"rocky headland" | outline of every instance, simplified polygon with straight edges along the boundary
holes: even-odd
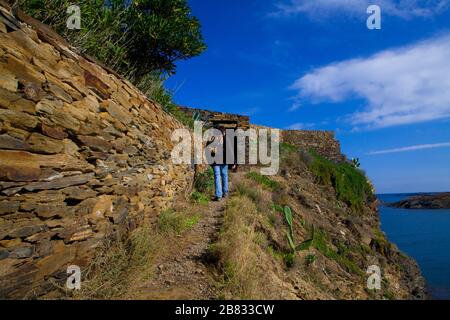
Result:
[[[404,200],[397,202],[388,204],[389,207],[408,209],[450,209],[450,192],[446,193],[430,194],[414,196]]]

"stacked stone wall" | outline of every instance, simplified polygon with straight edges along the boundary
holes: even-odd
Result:
[[[52,279],[66,279],[66,269],[69,264],[87,265],[104,239],[119,229],[129,230],[135,228],[145,219],[156,215],[171,204],[191,186],[194,171],[188,166],[173,166],[170,155],[173,145],[170,139],[172,131],[183,126],[159,106],[150,101],[130,83],[88,58],[75,53],[62,38],[30,18],[22,15],[23,19],[14,17],[6,6],[0,7],[0,298],[20,298],[37,296],[52,289]]]

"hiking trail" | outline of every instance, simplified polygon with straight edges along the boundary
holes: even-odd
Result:
[[[202,207],[199,206],[200,220],[194,227],[181,236],[177,236],[177,243],[170,244],[170,254],[163,257],[152,263],[155,270],[151,279],[144,282],[133,287],[133,291],[126,294],[126,298],[148,300],[163,300],[167,299],[180,300],[200,299],[205,300],[217,299],[218,292],[214,285],[214,274],[212,274],[212,268],[208,267],[207,257],[209,245],[213,243],[217,240],[222,223],[226,204],[228,197],[218,202],[211,201],[206,205]],[[230,174],[230,181],[231,181],[234,174]]]

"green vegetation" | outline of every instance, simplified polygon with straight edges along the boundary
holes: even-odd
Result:
[[[179,111],[174,104],[172,98],[173,94],[164,88],[164,80],[176,71],[175,62],[200,55],[206,48],[201,32],[200,20],[193,16],[186,0],[137,0],[133,1],[115,0],[80,0],[75,3],[80,7],[81,17],[81,30],[68,30],[66,23],[70,15],[64,14],[69,6],[75,4],[69,0],[19,0],[19,5],[22,10],[43,23],[48,24],[82,52],[90,55],[127,78],[150,98],[163,106],[166,111],[170,112],[184,124],[189,125],[191,120]]]
[[[347,256],[350,251],[344,244],[340,244],[337,251],[335,251],[327,245],[328,240],[326,235],[323,231],[319,230],[314,233],[314,236],[312,245],[320,252],[325,256],[336,261],[340,265],[352,273],[362,276],[364,275],[364,273],[357,264],[350,260]]]
[[[320,183],[332,186],[335,190],[337,199],[347,204],[353,212],[358,212],[363,211],[365,204],[375,198],[374,197],[371,186],[363,172],[355,168],[350,163],[335,163],[316,154],[313,154],[314,159],[309,167]]]
[[[272,180],[266,176],[264,176],[259,173],[253,171],[246,174],[246,177],[270,189],[274,190],[280,188],[280,187],[279,183],[273,180]]]
[[[309,266],[313,264],[316,260],[316,255],[311,253],[306,256],[305,261],[306,265]]]
[[[254,203],[258,203],[261,199],[261,195],[260,191],[256,188],[247,184],[241,183],[239,183],[236,187],[237,192],[239,195],[246,196],[251,199]]]
[[[298,147],[288,143],[282,142],[280,144],[280,152],[281,154],[285,153],[294,152],[298,152],[299,150],[299,148]]]
[[[160,214],[158,222],[158,227],[161,232],[166,233],[174,233],[178,235],[187,230],[191,228],[198,223],[200,217],[199,215],[187,216],[185,214],[177,212],[172,209],[167,209]]]
[[[387,252],[386,252],[390,246],[388,241],[382,231],[377,228],[373,228],[374,237],[373,242],[375,249],[379,252],[384,256],[386,256]]]
[[[312,237],[309,239],[304,241],[297,245],[296,245],[294,241],[293,220],[292,211],[289,206],[285,206],[283,210],[284,212],[285,219],[287,223],[290,231],[286,233],[287,240],[291,250],[290,254],[286,255],[286,265],[289,267],[293,265],[296,252],[309,249],[313,242],[314,236],[314,226],[312,232]]]
[[[289,227],[289,231],[287,234],[287,239],[292,251],[294,252],[308,249],[311,245],[313,241],[314,235],[314,228],[313,226],[312,233],[312,238],[305,241],[304,241],[298,245],[294,244],[293,220],[291,208],[285,205],[284,210],[285,218],[287,222]]]
[[[209,202],[209,197],[202,193],[197,191],[194,191],[191,195],[191,200],[195,203],[202,205],[208,204]]]
[[[207,194],[212,192],[214,188],[214,174],[213,170],[210,166],[207,170],[201,172],[197,172],[195,177],[194,186],[195,190],[202,193]]]
[[[194,191],[191,195],[191,200],[195,203],[203,205],[209,203],[211,197],[213,193],[214,187],[214,174],[212,168],[208,168],[207,170],[201,172],[197,172],[194,179]]]
[[[312,161],[312,155],[307,151],[299,147],[283,142],[284,143],[280,143],[280,162],[281,168],[294,168],[298,167],[300,163],[304,163],[308,166]]]
[[[102,0],[80,0],[75,3],[80,7],[81,17],[81,30],[76,31],[67,29],[66,23],[68,16],[63,14],[73,2],[68,0],[20,0],[19,5],[23,10],[37,19],[53,27],[57,32],[66,37],[75,45],[85,52],[94,56],[104,63],[109,64],[114,63],[111,67],[134,80],[140,81],[154,71],[163,74],[173,74],[176,69],[175,62],[199,55],[207,48],[202,37],[200,23],[198,19],[192,15],[186,0],[137,0],[133,1],[115,0],[106,1]]]
[[[352,160],[352,164],[355,168],[359,168],[361,164],[360,165],[360,161],[359,158],[353,158]]]

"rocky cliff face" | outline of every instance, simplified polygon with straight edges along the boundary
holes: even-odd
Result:
[[[175,197],[190,185],[193,173],[190,168],[181,166],[174,167],[170,159],[171,142],[170,134],[182,125],[163,111],[160,106],[150,101],[127,81],[74,52],[60,37],[30,18],[24,18],[29,24],[24,23],[13,17],[5,7],[0,7],[0,227],[0,298],[14,298],[32,297],[48,290],[52,279],[65,278],[68,264],[86,265],[103,239],[119,228],[132,229],[146,217],[153,215],[172,203]]]

